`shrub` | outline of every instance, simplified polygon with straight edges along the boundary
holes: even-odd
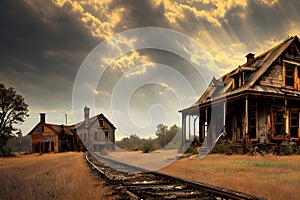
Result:
[[[146,142],[145,142],[141,145],[141,149],[143,153],[148,153],[156,150],[155,149],[155,148],[153,143],[148,141]]]
[[[10,157],[14,155],[13,153],[12,155],[11,149],[5,146],[2,148],[2,151],[0,151],[0,157]]]
[[[281,149],[280,150],[283,155],[290,155],[294,153],[294,147],[290,145],[284,145],[286,146],[281,146]]]
[[[232,155],[233,154],[233,150],[230,148],[228,148],[225,153],[227,155]]]
[[[217,153],[221,154],[225,153],[228,149],[228,146],[226,144],[222,143],[219,143],[215,145],[212,150],[211,153]]]
[[[190,154],[194,155],[199,153],[196,147],[192,146],[190,146],[185,152],[186,154]]]
[[[232,155],[233,153],[232,147],[231,144],[225,141],[223,141],[218,143],[213,147],[213,148],[211,152],[211,153],[220,154]]]

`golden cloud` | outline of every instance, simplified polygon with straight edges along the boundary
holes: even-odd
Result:
[[[63,7],[66,3],[67,4],[71,6],[73,12],[80,14],[81,18],[82,19],[80,19],[91,32],[91,33],[94,37],[98,37],[106,39],[111,36],[114,35],[114,31],[115,26],[119,23],[121,19],[121,15],[124,10],[124,8],[119,8],[112,11],[108,9],[107,3],[108,5],[109,1],[93,0],[86,1],[66,0],[52,0],[52,1],[55,5],[59,7]],[[93,8],[100,11],[101,17],[101,19],[95,16],[91,13],[87,11],[83,6],[87,4],[92,5]]]
[[[236,0],[238,1],[230,0],[226,0],[222,1],[218,0],[207,0],[185,1],[180,3],[168,0],[155,0],[156,4],[163,2],[166,8],[166,13],[165,15],[171,24],[175,25],[177,21],[177,19],[183,19],[186,17],[183,13],[189,12],[190,13],[194,15],[196,19],[204,19],[208,22],[215,26],[221,26],[221,22],[220,20],[225,17],[226,13],[231,9],[239,6],[245,9],[247,6],[247,0]],[[201,3],[205,5],[210,5],[210,9],[199,9],[192,5],[196,3]],[[239,17],[243,17],[242,13],[241,15],[236,15]]]
[[[265,5],[270,7],[275,5],[276,4],[280,2],[277,0],[257,0],[258,2]]]
[[[114,61],[110,66],[112,69],[117,70],[115,69],[121,70],[124,75],[126,78],[130,78],[132,76],[139,75],[147,73],[147,68],[151,67],[155,67],[155,66],[151,61],[148,56],[140,55],[138,51],[133,51],[131,52],[123,55]]]

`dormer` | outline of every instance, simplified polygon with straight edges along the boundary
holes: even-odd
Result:
[[[300,90],[300,62],[289,60],[284,59],[283,62],[283,87],[287,88],[288,89]]]
[[[283,76],[282,74],[283,82],[283,87],[287,88],[288,89],[299,90],[300,92],[300,56],[299,45],[300,45],[298,40],[296,40],[292,43],[291,43],[289,47],[284,51],[283,56],[282,64],[283,68]]]

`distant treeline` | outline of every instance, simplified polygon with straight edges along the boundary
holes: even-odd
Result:
[[[6,144],[5,148],[7,152],[29,152],[30,150],[30,136],[26,136],[22,137],[13,137],[9,139],[7,144]]]
[[[116,141],[116,145],[121,148],[128,151],[136,151],[140,150],[146,153],[157,150],[162,148],[169,149],[177,149],[180,147],[181,143],[181,129],[176,125],[174,125],[169,128],[163,124],[159,124],[155,133],[156,137],[147,139],[141,138],[135,134],[133,134],[128,137],[123,138],[121,141]]]

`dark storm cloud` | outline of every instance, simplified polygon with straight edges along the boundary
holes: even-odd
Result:
[[[93,39],[88,30],[82,24],[78,23],[78,18],[67,5],[62,8],[58,8],[49,1],[34,1],[4,0],[0,2],[1,24],[0,38],[1,42],[0,53],[0,72],[1,82],[10,84],[26,95],[27,99],[33,104],[40,104],[44,101],[48,101],[46,107],[63,105],[65,101],[71,101],[73,81],[80,64],[89,51],[95,46],[97,41]]]
[[[177,14],[179,14],[185,17],[177,16],[176,18],[176,22],[175,27],[180,31],[192,37],[193,37],[199,33],[199,31],[204,31],[202,30],[208,31],[213,29],[215,25],[205,19],[205,18],[194,15],[196,14],[190,9],[194,8],[199,12],[203,11],[208,10],[216,9],[216,6],[210,3],[206,4],[201,3],[197,2],[189,2],[182,0],[184,1],[179,1],[181,2],[181,6],[182,12]]]
[[[282,37],[281,33],[290,28],[289,25],[290,22],[294,21],[300,18],[299,8],[300,10],[300,2],[297,0],[288,1],[282,0],[275,5],[270,7],[266,5],[260,4],[250,1],[248,5],[247,14],[247,18],[249,23],[253,28],[258,35],[263,36],[259,39],[263,40],[271,36],[278,37]]]
[[[241,41],[247,44],[247,49],[253,50],[257,47],[259,42],[272,39],[279,40],[283,40],[288,37],[287,33],[290,28],[290,23],[296,21],[294,20],[300,18],[299,8],[300,10],[300,1],[296,0],[286,1],[282,0],[272,5],[264,4],[259,1],[248,1],[248,7],[244,10],[238,7],[230,9],[227,13],[225,17],[226,21],[227,22],[223,21],[222,26],[227,32],[235,35]],[[237,16],[237,13],[242,13],[244,17]]]
[[[145,0],[123,0],[121,1],[114,1],[108,6],[112,9],[120,8],[124,8],[125,9],[121,16],[120,26],[116,28],[116,32],[119,32],[121,27],[122,28],[129,29],[133,28],[146,27],[163,27],[168,28],[169,24],[165,16],[165,7],[163,3],[160,3],[160,4],[156,6],[152,5],[151,1]]]

